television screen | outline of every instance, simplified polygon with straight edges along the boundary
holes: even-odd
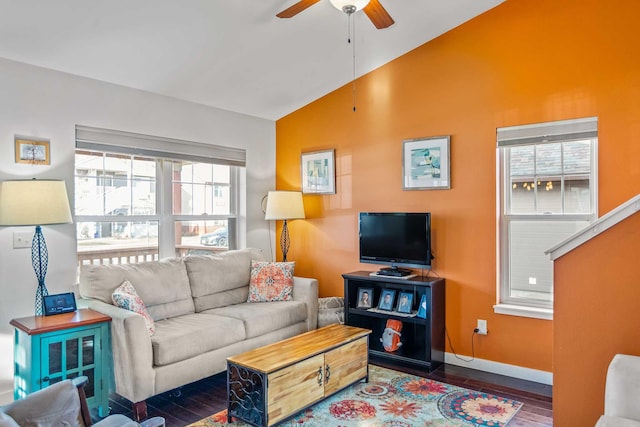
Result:
[[[379,213],[361,212],[359,218],[360,262],[387,265],[391,265],[394,269],[398,267],[430,268],[432,258],[430,232],[430,213]]]

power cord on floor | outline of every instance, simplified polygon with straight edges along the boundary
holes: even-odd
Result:
[[[479,332],[479,328],[475,328],[472,334],[471,339],[471,343],[472,355],[471,359],[461,358],[463,357],[458,356],[452,344],[448,331],[445,326],[445,333],[450,347],[455,357],[460,360],[466,362],[471,362],[475,360],[474,338],[477,333]]]

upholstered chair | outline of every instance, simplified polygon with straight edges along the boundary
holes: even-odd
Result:
[[[145,421],[140,424],[123,415],[111,415],[94,424],[92,422],[84,391],[84,386],[87,382],[87,377],[80,377],[73,380],[66,380],[52,385],[13,402],[5,406],[0,407],[0,427],[87,427],[91,426],[100,427],[163,427],[165,423],[164,419],[159,416]]]
[[[613,358],[608,368],[606,379],[604,409],[604,413],[597,422],[596,427],[640,427],[640,406],[638,403],[638,396],[640,396],[640,357],[631,355],[616,354]]]

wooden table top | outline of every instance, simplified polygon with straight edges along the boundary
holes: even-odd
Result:
[[[88,309],[80,309],[74,312],[46,316],[30,316],[11,320],[10,324],[16,328],[21,330],[29,335],[39,334],[53,331],[66,329],[98,323],[111,321],[110,317],[101,313]]]
[[[228,362],[246,367],[252,370],[268,374],[300,361],[366,336],[372,332],[371,330],[345,325],[334,324],[318,329],[237,355],[227,358]]]

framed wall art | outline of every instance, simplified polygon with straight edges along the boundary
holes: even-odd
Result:
[[[336,194],[335,179],[335,149],[319,151],[306,153],[302,153],[301,158],[301,171],[302,193],[307,194]]]
[[[21,139],[15,138],[15,163],[23,163],[43,165],[50,165],[50,145],[49,141],[40,141]]]
[[[412,139],[403,141],[403,190],[409,190],[442,189],[450,189],[450,136],[439,136],[435,137]]]

